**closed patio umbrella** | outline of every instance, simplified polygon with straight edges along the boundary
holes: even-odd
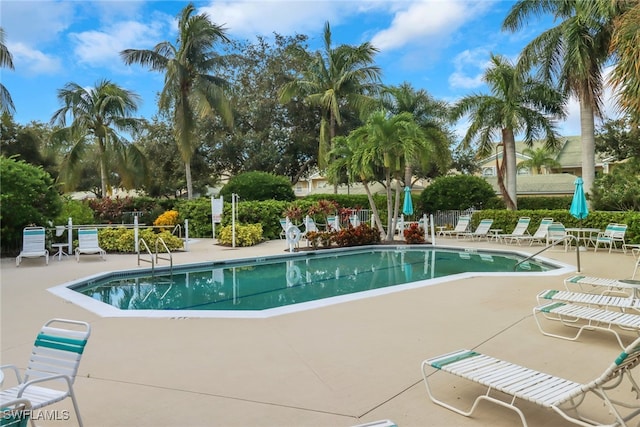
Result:
[[[570,209],[570,214],[577,219],[581,220],[587,217],[589,212],[586,199],[584,192],[583,185],[583,181],[581,177],[579,177],[574,181],[575,189]]]
[[[414,212],[413,207],[410,189],[407,185],[404,190],[404,198],[403,209],[402,211],[404,215],[413,215]]]

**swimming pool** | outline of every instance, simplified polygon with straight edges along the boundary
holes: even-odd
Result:
[[[198,317],[266,317],[433,284],[466,276],[524,274],[557,274],[567,266],[540,258],[515,265],[528,255],[514,252],[463,250],[452,248],[416,246],[372,246],[297,253],[259,258],[194,264],[157,268],[153,275],[150,268],[104,273],[50,289],[50,291],[103,316]]]

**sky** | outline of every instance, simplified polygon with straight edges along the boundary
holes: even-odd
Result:
[[[553,24],[550,18],[533,18],[524,29],[516,33],[501,31],[502,22],[514,2],[497,0],[397,0],[393,1],[321,0],[211,0],[193,2],[199,13],[206,12],[213,23],[224,26],[230,39],[255,41],[257,36],[272,37],[274,33],[285,35],[304,34],[308,36],[311,50],[321,49],[324,23],[330,22],[334,46],[341,44],[357,45],[370,41],[379,51],[375,59],[382,72],[383,84],[392,85],[408,82],[416,89],[424,89],[435,98],[453,102],[470,93],[489,93],[482,80],[491,53],[502,55],[514,61],[524,45]],[[126,66],[118,54],[125,49],[151,49],[161,41],[176,42],[177,15],[189,2],[173,1],[104,0],[100,1],[59,1],[2,0],[0,4],[0,24],[5,32],[5,43],[12,55],[15,70],[0,69],[0,81],[9,90],[16,108],[15,121],[24,124],[34,121],[47,122],[61,105],[56,92],[71,81],[89,89],[102,79],[107,79],[141,96],[142,103],[138,111],[138,117],[150,118],[157,112],[156,95],[162,89],[163,75],[135,65]],[[557,126],[563,136],[580,135],[578,106],[574,99],[568,106],[569,118]],[[461,135],[466,130],[463,120],[455,130]],[[606,111],[614,111],[609,100]]]

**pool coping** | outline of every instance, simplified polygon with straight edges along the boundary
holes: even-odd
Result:
[[[67,301],[104,318],[217,318],[262,319],[289,314],[405,291],[463,279],[482,277],[522,277],[559,276],[576,272],[576,267],[556,260],[536,255],[535,260],[559,267],[553,270],[525,273],[526,272],[500,273],[477,272],[463,273],[359,292],[263,310],[243,310],[239,311],[229,310],[123,310],[74,291],[73,287],[90,280],[95,280],[111,275],[133,273],[137,275],[146,271],[151,272],[152,268],[105,271],[46,289],[51,293]],[[456,246],[435,246],[427,248],[423,245],[370,245],[353,247],[325,249],[317,252],[301,251],[267,256],[236,258],[230,260],[176,264],[173,268],[196,268],[200,266],[222,266],[250,261],[263,261],[295,257],[306,257],[313,253],[324,254],[372,249],[407,250],[418,249],[451,250],[457,252],[478,253],[476,252],[514,254],[525,257],[531,257],[530,253],[513,250],[491,249],[462,249]],[[170,266],[161,266],[156,269],[163,272],[169,270]]]

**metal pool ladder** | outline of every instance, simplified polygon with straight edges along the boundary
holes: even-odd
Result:
[[[155,260],[153,254],[149,248],[145,240],[142,238],[139,239],[139,247],[144,246],[146,252],[149,256],[149,259],[142,258],[140,248],[138,251],[138,264],[139,266],[141,261],[142,261],[151,263],[152,269],[152,275],[155,270],[155,265],[160,259],[170,261],[170,272],[172,272],[173,265],[172,254],[163,239],[159,237],[156,241],[155,248]],[[164,250],[168,255],[167,257],[160,256],[159,251],[159,247],[160,243],[163,246]]]
[[[514,267],[514,272],[519,265],[531,259],[541,253],[555,246],[560,243],[562,243],[566,240],[571,240],[569,241],[576,240],[577,272],[581,272],[580,259],[580,250],[578,240],[576,236],[572,235],[567,235],[562,238],[554,241],[553,241],[548,245],[543,248],[537,252],[516,263]]]

